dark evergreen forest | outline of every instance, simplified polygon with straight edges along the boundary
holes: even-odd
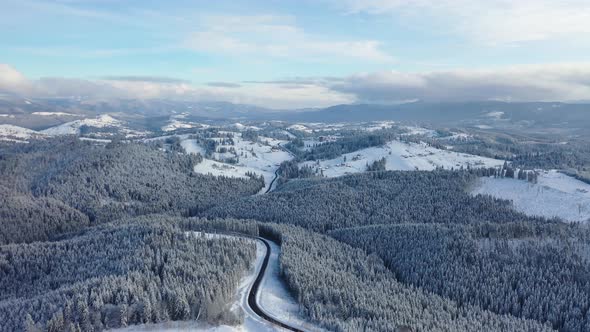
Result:
[[[279,187],[269,194],[258,194],[265,184],[255,173],[246,179],[200,175],[193,172],[194,165],[202,161],[202,156],[186,154],[178,139],[171,138],[153,143],[113,141],[107,144],[68,138],[33,140],[28,144],[0,144],[0,331],[98,331],[135,324],[194,319],[235,324],[241,320],[227,309],[240,279],[255,259],[256,251],[251,241],[197,237],[191,231],[232,231],[269,237],[281,245],[281,275],[300,305],[301,313],[323,328],[335,331],[484,331],[534,331],[555,330],[571,332],[590,331],[590,271],[588,267],[590,232],[587,226],[528,216],[515,211],[509,201],[469,194],[467,189],[479,175],[489,175],[490,170],[383,171],[382,160],[369,165],[366,173],[328,179],[317,176],[289,161],[281,165]],[[393,130],[366,134],[324,143],[306,152],[297,148],[297,138],[290,144],[297,161],[331,157],[381,143],[400,133]],[[537,165],[540,157],[519,155],[513,160],[526,167]],[[216,148],[224,143],[208,139],[206,133],[195,138]],[[581,158],[571,157],[572,168]],[[247,132],[247,136],[256,139],[257,132]]]

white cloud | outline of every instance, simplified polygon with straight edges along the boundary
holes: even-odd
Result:
[[[107,99],[118,98],[147,99],[151,98],[202,101],[224,101],[248,104],[271,108],[294,108],[323,107],[336,104],[353,102],[354,98],[350,95],[331,90],[324,86],[313,84],[299,84],[287,85],[278,83],[232,84],[228,82],[195,86],[185,81],[171,78],[146,76],[113,76],[95,80],[91,80],[68,78],[43,78],[36,80],[29,80],[21,73],[9,65],[0,64],[0,93],[7,92],[27,97],[80,97]]]
[[[0,92],[5,91],[3,92],[23,93],[27,92],[31,90],[31,86],[29,82],[24,75],[12,67],[7,64],[0,64]]]
[[[61,97],[80,96],[92,98],[129,98],[148,99],[153,98],[200,101],[226,101],[280,109],[291,108],[323,107],[337,104],[357,102],[382,103],[391,103],[410,100],[437,101],[470,101],[493,100],[528,101],[567,101],[590,100],[590,63],[527,65],[490,69],[471,70],[461,69],[441,71],[405,73],[393,71],[357,74],[345,77],[321,78],[300,78],[263,82],[243,82],[239,84],[228,82],[217,82],[201,85],[193,85],[188,82],[171,78],[144,76],[116,76],[93,80],[61,78],[44,78],[37,80],[30,80],[9,65],[0,65],[0,92],[8,92],[30,97]]]
[[[380,42],[373,40],[334,40],[310,34],[294,24],[292,17],[261,15],[259,16],[207,16],[202,19],[202,29],[191,34],[185,41],[184,45],[188,48],[200,52],[227,55],[236,57],[240,56],[273,57],[297,59],[307,61],[331,61],[344,58],[386,63],[395,61],[393,57],[382,50]]]
[[[417,0],[413,1],[401,0],[337,0],[338,5],[344,5],[349,13],[366,13],[378,15],[392,14],[438,25],[443,25],[442,31],[449,31],[458,33],[475,40],[489,44],[498,44],[528,42],[548,40],[566,40],[586,42],[590,39],[590,1],[584,0],[490,0],[484,1],[462,0]]]
[[[590,62],[579,64],[559,64],[514,66],[497,69],[467,70],[461,69],[419,73],[403,73],[392,71],[358,74],[343,78],[326,80],[323,84],[333,90],[343,93],[354,95],[360,101],[377,103],[382,102],[395,102],[405,100],[446,101],[489,100],[536,101],[563,101],[590,100]]]

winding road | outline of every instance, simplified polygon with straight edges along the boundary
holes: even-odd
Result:
[[[240,234],[231,234],[237,236],[251,238],[262,242],[266,249],[266,253],[261,267],[255,280],[250,289],[248,296],[248,304],[252,311],[265,320],[276,326],[287,330],[292,331],[305,332],[298,328],[292,326],[286,323],[282,322],[275,318],[265,312],[257,302],[257,295],[259,291],[261,285],[268,265],[271,253],[271,247],[267,240],[261,237],[251,236]]]
[[[278,173],[280,169],[279,167],[274,173],[275,175],[270,184],[268,188],[265,193],[269,193],[272,189],[274,183],[278,178],[279,174]]]
[[[268,193],[272,191],[272,189],[273,185],[278,178],[279,176],[279,172],[280,168],[278,168],[274,173],[275,175],[270,184],[268,188],[265,192],[266,193]],[[286,151],[290,156],[295,157],[295,155],[289,150],[281,145],[281,143],[277,143],[278,147],[284,151]]]

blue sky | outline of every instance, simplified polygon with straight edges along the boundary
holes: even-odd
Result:
[[[521,100],[548,96],[554,99],[573,100],[586,98],[589,93],[587,74],[590,51],[590,3],[585,0],[491,0],[487,1],[465,0],[327,0],[205,1],[67,0],[50,1],[32,0],[4,0],[0,5],[0,66],[0,89],[42,95],[50,94],[40,81],[51,76],[53,84],[61,80],[81,80],[100,85],[105,97],[108,93],[128,97],[169,97],[245,101],[271,107],[296,104],[300,106],[323,106],[336,103],[361,101],[390,102],[418,99],[467,99],[471,98]],[[464,91],[473,84],[494,92]],[[536,81],[539,77],[550,80],[543,85]],[[275,99],[264,98],[263,94],[276,94]],[[458,85],[455,91],[449,85]]]

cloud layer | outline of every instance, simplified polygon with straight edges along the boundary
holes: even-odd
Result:
[[[212,82],[202,85],[193,85],[186,81],[169,78],[145,76],[110,76],[102,79],[92,80],[61,78],[44,78],[31,81],[11,66],[0,63],[0,91],[30,97],[60,97],[81,96],[91,98],[131,98],[146,99],[153,98],[204,101],[225,101],[281,109],[315,107],[323,107],[337,104],[358,102],[375,103],[396,103],[414,100],[431,101],[470,101],[493,100],[516,101],[569,101],[590,100],[590,63],[530,65],[481,70],[466,70],[462,69],[443,71],[408,73],[389,71],[356,74],[344,77],[306,78],[287,79],[264,82]]]
[[[323,107],[343,103],[349,103],[354,101],[352,96],[331,90],[325,86],[309,84],[298,84],[289,87],[279,84],[270,83],[248,84],[239,84],[228,82],[213,82],[203,85],[193,85],[183,80],[168,78],[145,76],[109,76],[101,79],[91,80],[68,78],[43,78],[36,80],[30,80],[14,68],[6,64],[0,64],[0,94],[7,93],[31,98],[80,97],[104,99],[126,98],[135,99],[171,99],[193,101],[226,101],[234,103],[249,104],[278,109],[289,108]]]
[[[392,71],[352,75],[345,78],[329,79],[324,82],[331,90],[354,95],[358,101],[375,103],[386,102],[396,102],[410,100],[439,101],[494,100],[517,101],[565,101],[590,100],[590,64],[554,64],[539,66],[522,66],[508,67],[495,70],[456,70],[420,73],[403,73]]]

